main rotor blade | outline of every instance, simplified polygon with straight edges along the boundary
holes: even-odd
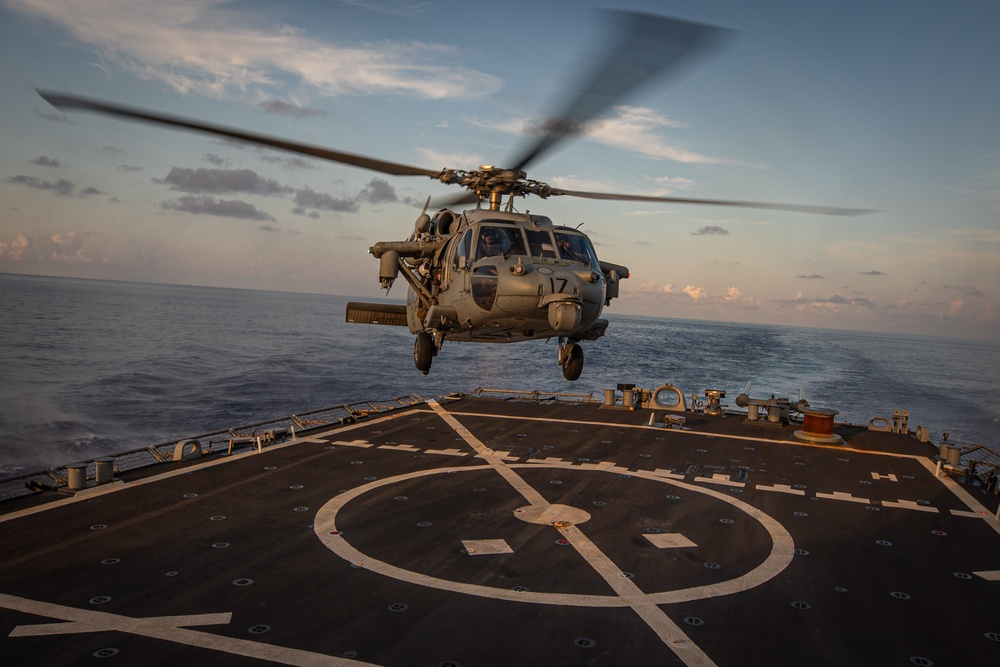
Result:
[[[601,12],[617,33],[612,39],[608,52],[599,54],[581,78],[580,83],[545,124],[542,135],[522,150],[516,159],[508,162],[515,171],[521,170],[565,139],[580,133],[585,123],[655,76],[664,76],[672,70],[676,73],[681,64],[721,44],[724,37],[732,32],[726,29],[659,16],[630,12],[606,10]]]
[[[576,191],[553,188],[550,195],[563,195],[583,198],[605,200],[632,201],[709,205],[787,211],[815,214],[845,216],[854,216],[877,212],[876,210],[805,205],[726,200],[689,198],[661,196],[637,195]]]
[[[132,120],[212,134],[324,159],[397,176],[425,176],[436,179],[442,174],[441,170],[431,170],[313,146],[245,132],[175,116],[58,93],[37,90],[38,94],[54,107],[61,110],[86,111]]]

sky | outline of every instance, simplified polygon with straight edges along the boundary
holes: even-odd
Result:
[[[53,109],[35,93],[36,88],[92,97],[433,170],[505,163],[562,94],[608,30],[598,3],[556,0],[495,4],[424,0],[0,0],[0,272],[379,297],[378,264],[366,251],[374,242],[406,239],[427,197],[458,193],[424,177],[398,177],[194,134]],[[724,47],[693,62],[678,75],[628,96],[589,124],[583,134],[530,166],[529,177],[564,189],[837,206],[876,210],[867,216],[837,217],[751,209],[554,198],[517,200],[516,207],[584,230],[602,258],[632,271],[608,313],[1000,339],[1000,3],[993,1],[851,0],[807,4],[796,0],[659,0],[615,6],[731,28]],[[387,296],[403,299],[402,283]]]

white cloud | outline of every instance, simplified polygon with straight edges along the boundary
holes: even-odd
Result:
[[[10,7],[54,22],[97,51],[104,67],[124,70],[142,78],[158,80],[180,92],[194,91],[215,97],[255,90],[282,88],[289,77],[319,93],[328,95],[398,93],[433,99],[479,97],[497,92],[501,83],[497,77],[455,64],[457,59],[449,46],[423,42],[384,42],[355,46],[334,45],[315,39],[296,28],[278,25],[266,30],[248,25],[253,17],[245,6],[234,9],[221,0],[190,0],[181,3],[152,0],[11,0]]]
[[[421,161],[429,169],[439,168],[462,169],[474,169],[486,163],[481,155],[454,153],[448,153],[426,148],[417,148],[421,156]]]
[[[692,285],[687,285],[682,291],[690,296],[693,300],[698,301],[707,297],[707,292],[705,288]]]
[[[619,106],[615,108],[616,115],[606,119],[598,120],[590,124],[587,136],[596,142],[619,148],[624,148],[651,157],[670,160],[686,164],[737,164],[734,160],[703,155],[670,144],[657,133],[662,128],[682,128],[684,124],[673,121],[649,108],[625,106]]]
[[[660,133],[664,128],[677,129],[687,127],[682,123],[674,121],[650,108],[626,106],[617,106],[610,117],[596,119],[586,124],[583,129],[582,136],[598,143],[635,152],[648,157],[669,160],[685,164],[721,164],[747,166],[763,169],[763,165],[750,163],[740,160],[702,155],[670,144]],[[471,117],[464,120],[474,126],[514,135],[536,135],[541,131],[537,122],[531,119],[515,117],[494,121]],[[694,183],[686,179],[668,179],[659,182],[663,186],[688,188]]]

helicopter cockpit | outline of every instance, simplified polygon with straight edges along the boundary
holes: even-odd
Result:
[[[589,239],[584,235],[571,230],[531,229],[512,225],[482,224],[477,229],[469,229],[457,245],[455,257],[457,267],[459,257],[469,257],[473,246],[472,239],[476,238],[474,257],[470,263],[477,263],[481,260],[492,257],[529,256],[534,259],[559,260],[596,268],[599,263],[593,247]]]

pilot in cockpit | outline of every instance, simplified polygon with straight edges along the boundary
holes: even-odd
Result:
[[[586,254],[571,241],[571,237],[564,235],[558,235],[559,243],[558,242],[560,255],[564,260],[575,261],[585,264],[590,264],[589,260]]]
[[[477,259],[494,256],[503,255],[507,253],[511,246],[510,241],[504,231],[494,227],[483,227],[480,233],[480,238],[477,255]]]

